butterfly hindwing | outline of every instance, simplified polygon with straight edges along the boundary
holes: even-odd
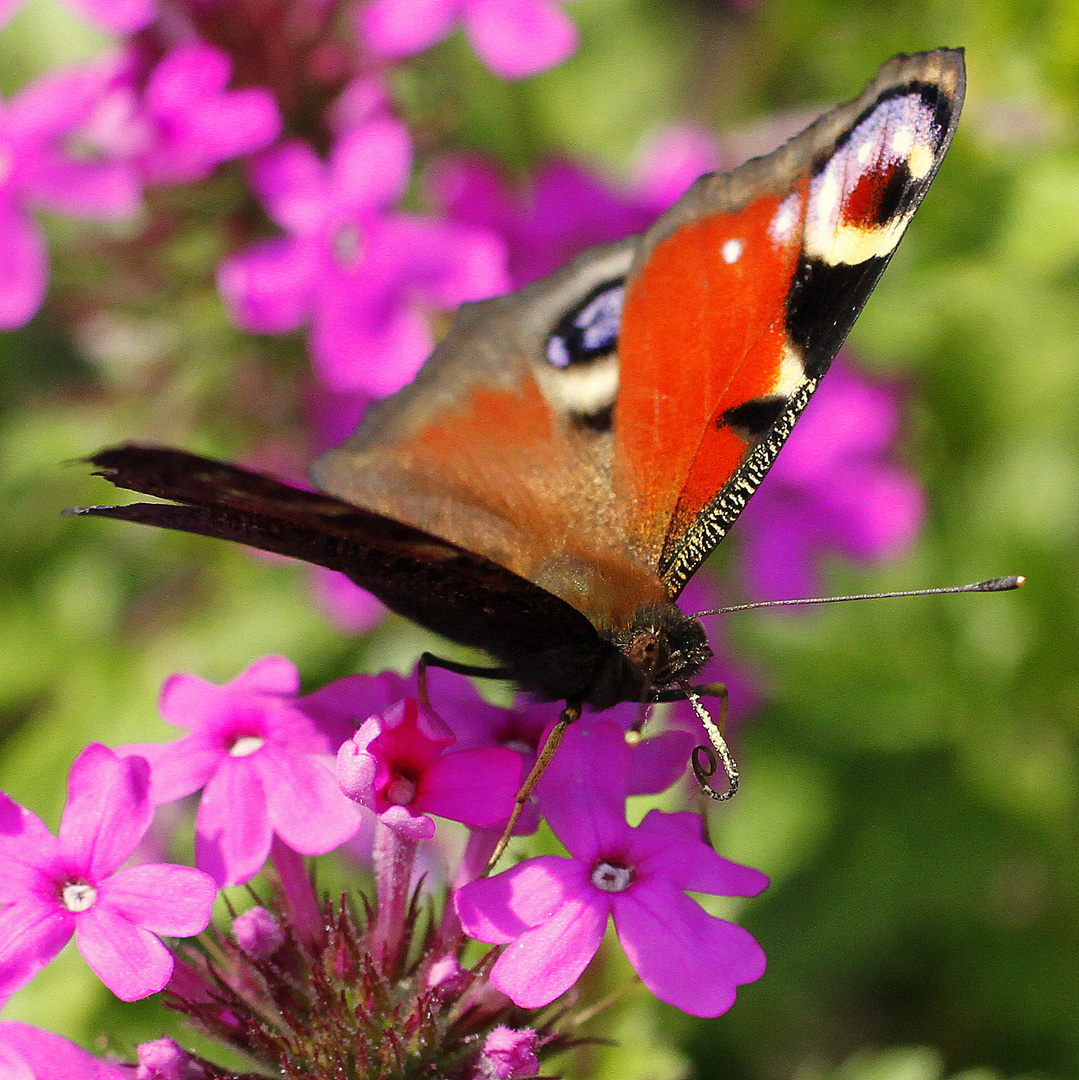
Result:
[[[550,593],[489,560],[415,528],[330,496],[294,487],[272,477],[181,451],[162,447],[127,445],[104,450],[89,460],[103,476],[117,486],[173,502],[87,507],[79,513],[135,521],[233,541],[337,570],[374,593],[393,610],[453,640],[485,650],[512,663],[521,653],[586,654],[597,649],[596,631],[582,614]]]

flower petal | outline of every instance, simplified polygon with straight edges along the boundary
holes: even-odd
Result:
[[[759,893],[769,885],[769,878],[761,871],[724,859],[700,838],[700,817],[691,812],[666,813],[653,809],[633,832],[634,851],[643,853],[646,848],[645,864],[649,875],[666,879],[681,890],[731,896],[751,896]]]
[[[582,867],[576,861],[556,856],[542,856],[527,860],[508,870],[489,878],[481,878],[462,887],[455,895],[455,905],[463,926],[470,937],[491,944],[505,944],[552,917],[565,900],[589,888]]]
[[[374,0],[360,8],[357,15],[357,28],[367,46],[377,54],[393,57],[403,57],[425,49],[449,33],[460,4],[460,0]]]
[[[297,329],[309,319],[319,264],[316,248],[308,241],[277,238],[256,243],[224,259],[217,269],[217,286],[230,318],[241,329],[263,333],[286,333]]]
[[[204,791],[196,819],[196,861],[198,868],[210,874],[219,886],[231,886],[248,880],[260,870],[269,853],[273,832],[267,811],[265,794],[260,776],[250,765],[251,758],[225,758]]]
[[[100,1060],[67,1039],[53,1033],[13,1020],[0,1021],[0,1046],[6,1054],[13,1054],[27,1071],[12,1071],[7,1058],[0,1060],[0,1075],[6,1080],[130,1080],[131,1072],[127,1067],[108,1063]]]
[[[225,752],[221,748],[212,746],[207,740],[197,736],[191,736],[168,743],[152,743],[130,744],[116,748],[116,753],[122,756],[141,756],[150,764],[150,799],[155,808],[182,799],[204,786],[212,776]]]
[[[39,817],[0,791],[0,905],[18,900],[30,893],[48,889],[57,859],[58,843]]]
[[[10,330],[22,326],[36,313],[45,295],[48,272],[48,258],[44,239],[37,226],[26,212],[9,200],[1,200],[0,205],[0,330]]]
[[[120,869],[100,886],[98,902],[106,904],[129,921],[154,933],[177,937],[186,937],[201,933],[208,925],[217,889],[212,879],[206,874],[193,868],[168,864],[142,864]]]
[[[392,206],[399,201],[408,186],[412,155],[411,141],[407,128],[398,121],[387,118],[379,118],[361,125],[345,134],[335,145],[329,164],[330,198],[335,207],[352,211],[364,216]]]
[[[326,166],[310,146],[298,139],[290,139],[260,155],[251,163],[250,176],[252,186],[274,221],[288,232],[309,236],[320,227],[326,216],[329,192]]]
[[[499,747],[488,747],[446,754],[424,772],[413,804],[416,809],[475,827],[484,827],[506,820],[512,811],[516,794],[522,779],[522,757],[514,751]]]
[[[576,49],[580,37],[575,25],[555,0],[468,0],[464,10],[466,31],[478,55],[494,73],[505,79],[519,79],[547,69],[562,61]]]
[[[736,999],[736,986],[759,979],[767,964],[763,951],[748,930],[708,914],[694,901],[666,880],[638,884],[614,898],[612,908],[616,929],[629,961],[650,991],[660,999],[694,1016],[715,1017],[728,1010]]]
[[[490,982],[523,1008],[539,1008],[549,1003],[573,986],[599,948],[607,922],[609,907],[597,890],[587,890],[566,899],[548,921],[527,932],[506,948],[491,970]]]
[[[107,904],[98,903],[78,916],[76,930],[76,944],[85,961],[112,992],[123,1001],[133,1001],[146,997],[163,989],[173,971],[173,956],[153,933],[134,924]]]
[[[150,768],[146,760],[138,757],[121,757],[99,743],[86,747],[73,764],[68,781],[68,799],[62,817],[58,835],[62,852],[95,884],[113,872],[132,854],[150,826],[154,810],[150,797]]]
[[[23,897],[0,910],[0,1006],[14,993],[25,985],[58,954],[70,938],[75,928],[74,917],[57,903],[50,903],[36,897]]]
[[[332,758],[323,760],[313,755],[290,754],[268,743],[252,762],[260,777],[266,794],[268,816],[274,830],[293,850],[305,855],[317,855],[329,852],[353,836],[358,829],[362,819],[359,809],[342,791],[333,773]]]

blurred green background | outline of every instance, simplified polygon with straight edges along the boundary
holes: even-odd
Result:
[[[598,1024],[623,1047],[593,1052],[565,1065],[567,1075],[657,1079],[687,1074],[727,1080],[1004,1080],[1079,1077],[1079,860],[1077,850],[1079,672],[1079,2],[767,0],[738,9],[711,0],[575,0],[567,9],[583,30],[581,52],[556,70],[519,84],[502,84],[482,70],[457,37],[408,68],[399,90],[422,114],[442,84],[454,86],[462,140],[520,166],[557,149],[618,175],[649,128],[686,117],[729,132],[794,107],[816,111],[853,96],[889,55],[945,45],[967,47],[968,97],[954,145],[916,221],[850,338],[866,368],[899,377],[909,392],[903,456],[927,490],[928,518],[919,543],[904,561],[871,570],[834,566],[829,590],[907,588],[1024,572],[1030,583],[1018,594],[841,606],[806,617],[731,616],[725,630],[767,682],[768,701],[740,736],[744,791],[717,821],[720,851],[771,873],[774,885],[740,914],[770,955],[769,971],[718,1021],[695,1021],[634,992]],[[26,330],[0,336],[0,479],[3,531],[0,589],[0,787],[56,825],[68,766],[82,744],[166,737],[155,707],[160,681],[177,669],[224,681],[264,652],[289,654],[311,688],[346,672],[408,666],[428,639],[392,618],[368,640],[343,636],[317,612],[301,567],[264,563],[223,544],[107,522],[60,518],[63,506],[110,500],[105,485],[69,461],[119,439],[151,439],[236,458],[269,441],[298,438],[301,342],[247,339],[226,326],[211,280],[221,237],[193,232],[169,245],[157,288],[103,308],[123,236],[104,255],[82,228],[53,222],[54,278],[48,306]],[[153,1004],[120,1007],[68,953],[5,1010],[93,1046],[125,1047],[176,1027]],[[0,83],[8,94],[36,71],[95,52],[102,43],[66,10],[35,0],[0,37]]]

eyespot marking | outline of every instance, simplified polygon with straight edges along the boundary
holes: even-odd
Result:
[[[563,315],[548,338],[545,355],[549,364],[558,369],[567,370],[574,365],[587,364],[610,354],[616,348],[625,293],[624,278],[602,283],[589,292],[581,301]]]

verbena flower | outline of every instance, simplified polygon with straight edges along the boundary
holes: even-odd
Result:
[[[364,42],[373,51],[386,57],[405,57],[425,49],[446,36],[460,19],[476,53],[490,69],[502,78],[517,79],[532,75],[562,61],[575,50],[578,40],[577,28],[560,7],[560,0],[374,0],[358,9],[357,24]]]
[[[412,150],[406,128],[391,119],[374,119],[348,131],[335,144],[325,164],[307,144],[294,139],[256,159],[251,181],[271,217],[289,235],[257,243],[222,262],[217,281],[231,316],[245,330],[281,334],[311,323],[309,342],[317,376],[333,391],[364,391],[380,397],[410,381],[434,345],[427,317],[432,308],[444,309],[505,291],[504,250],[498,238],[476,229],[391,210],[408,185]]]
[[[644,983],[657,997],[695,1016],[717,1016],[733,1004],[737,985],[760,978],[765,966],[764,952],[746,930],[706,913],[686,892],[753,896],[768,884],[761,872],[726,861],[700,839],[700,821],[694,814],[651,811],[635,829],[626,823],[624,807],[629,750],[617,725],[601,720],[570,727],[539,788],[542,811],[572,857],[545,856],[528,860],[503,873],[465,885],[456,895],[457,912],[466,933],[479,940],[506,946],[491,970],[491,982],[519,1005],[538,1009],[572,987],[598,949],[610,915],[628,958]]]
[[[161,184],[187,183],[205,178],[222,162],[264,149],[280,135],[281,121],[273,95],[261,86],[228,90],[233,65],[229,56],[221,50],[197,40],[177,46],[164,55],[146,76],[135,81],[136,70],[129,72],[124,90],[136,96],[128,129],[129,138],[133,129],[141,134],[141,144],[133,148],[137,165],[148,183]]]
[[[49,963],[73,935],[86,962],[117,997],[130,1002],[162,990],[173,969],[173,958],[156,935],[184,937],[201,932],[207,926],[217,888],[207,875],[195,869],[165,863],[122,867],[149,828],[154,808],[149,796],[149,769],[146,761],[137,757],[121,758],[100,744],[90,744],[74,763],[69,778],[69,795],[56,838],[35,815],[3,794],[0,800],[0,1001],[5,1000]]]
[[[521,758],[511,750],[492,746],[448,752],[456,740],[452,730],[435,713],[412,698],[405,698],[383,713],[366,719],[353,738],[342,745],[337,760],[339,781],[348,795],[377,813],[381,822],[404,835],[425,839],[434,835],[435,826],[430,813],[473,826],[491,826],[509,817],[521,779]]]
[[[29,210],[40,209],[81,217],[116,220],[132,216],[139,208],[141,189],[132,167],[118,161],[86,159],[79,150],[77,136],[100,100],[103,85],[99,73],[88,68],[74,68],[45,76],[23,89],[8,102],[0,102],[0,330],[21,326],[36,312],[44,297],[48,275],[48,258],[44,239]]]
[[[0,1075],[6,1080],[140,1080],[130,1067],[103,1062],[72,1042],[58,1035],[18,1021],[0,1020]]]
[[[70,0],[72,6],[107,30],[119,33],[129,33],[139,30],[150,22],[156,11],[156,0]],[[22,5],[23,0],[0,0],[0,29],[9,20]]]
[[[870,382],[841,357],[832,366],[740,520],[737,529],[745,576],[756,598],[781,599],[816,594],[820,564],[832,553],[867,563],[899,556],[916,537],[924,514],[924,498],[918,482],[897,462],[894,447],[901,417],[896,392],[886,384]]]
[[[555,159],[539,164],[526,186],[511,185],[501,165],[476,154],[445,155],[429,169],[426,181],[431,198],[453,220],[493,232],[506,241],[512,286],[519,287],[559,268],[592,245],[618,240],[644,230],[702,174],[715,168],[718,160],[713,138],[687,125],[658,132],[644,147],[628,181],[619,188],[587,168],[569,160]]]
[[[331,851],[353,835],[360,823],[359,810],[342,794],[333,774],[333,757],[344,733],[327,729],[326,692],[314,702],[316,717],[302,710],[297,669],[283,657],[269,656],[255,662],[229,683],[220,686],[190,675],[175,675],[163,686],[160,708],[165,720],[192,733],[174,743],[128,745],[119,752],[144,756],[151,764],[151,799],[159,806],[203,789],[196,820],[196,862],[223,886],[246,881],[262,868],[275,834],[302,854],[313,855]],[[366,713],[363,698],[356,696],[353,728]],[[376,690],[374,679],[362,684]]]

